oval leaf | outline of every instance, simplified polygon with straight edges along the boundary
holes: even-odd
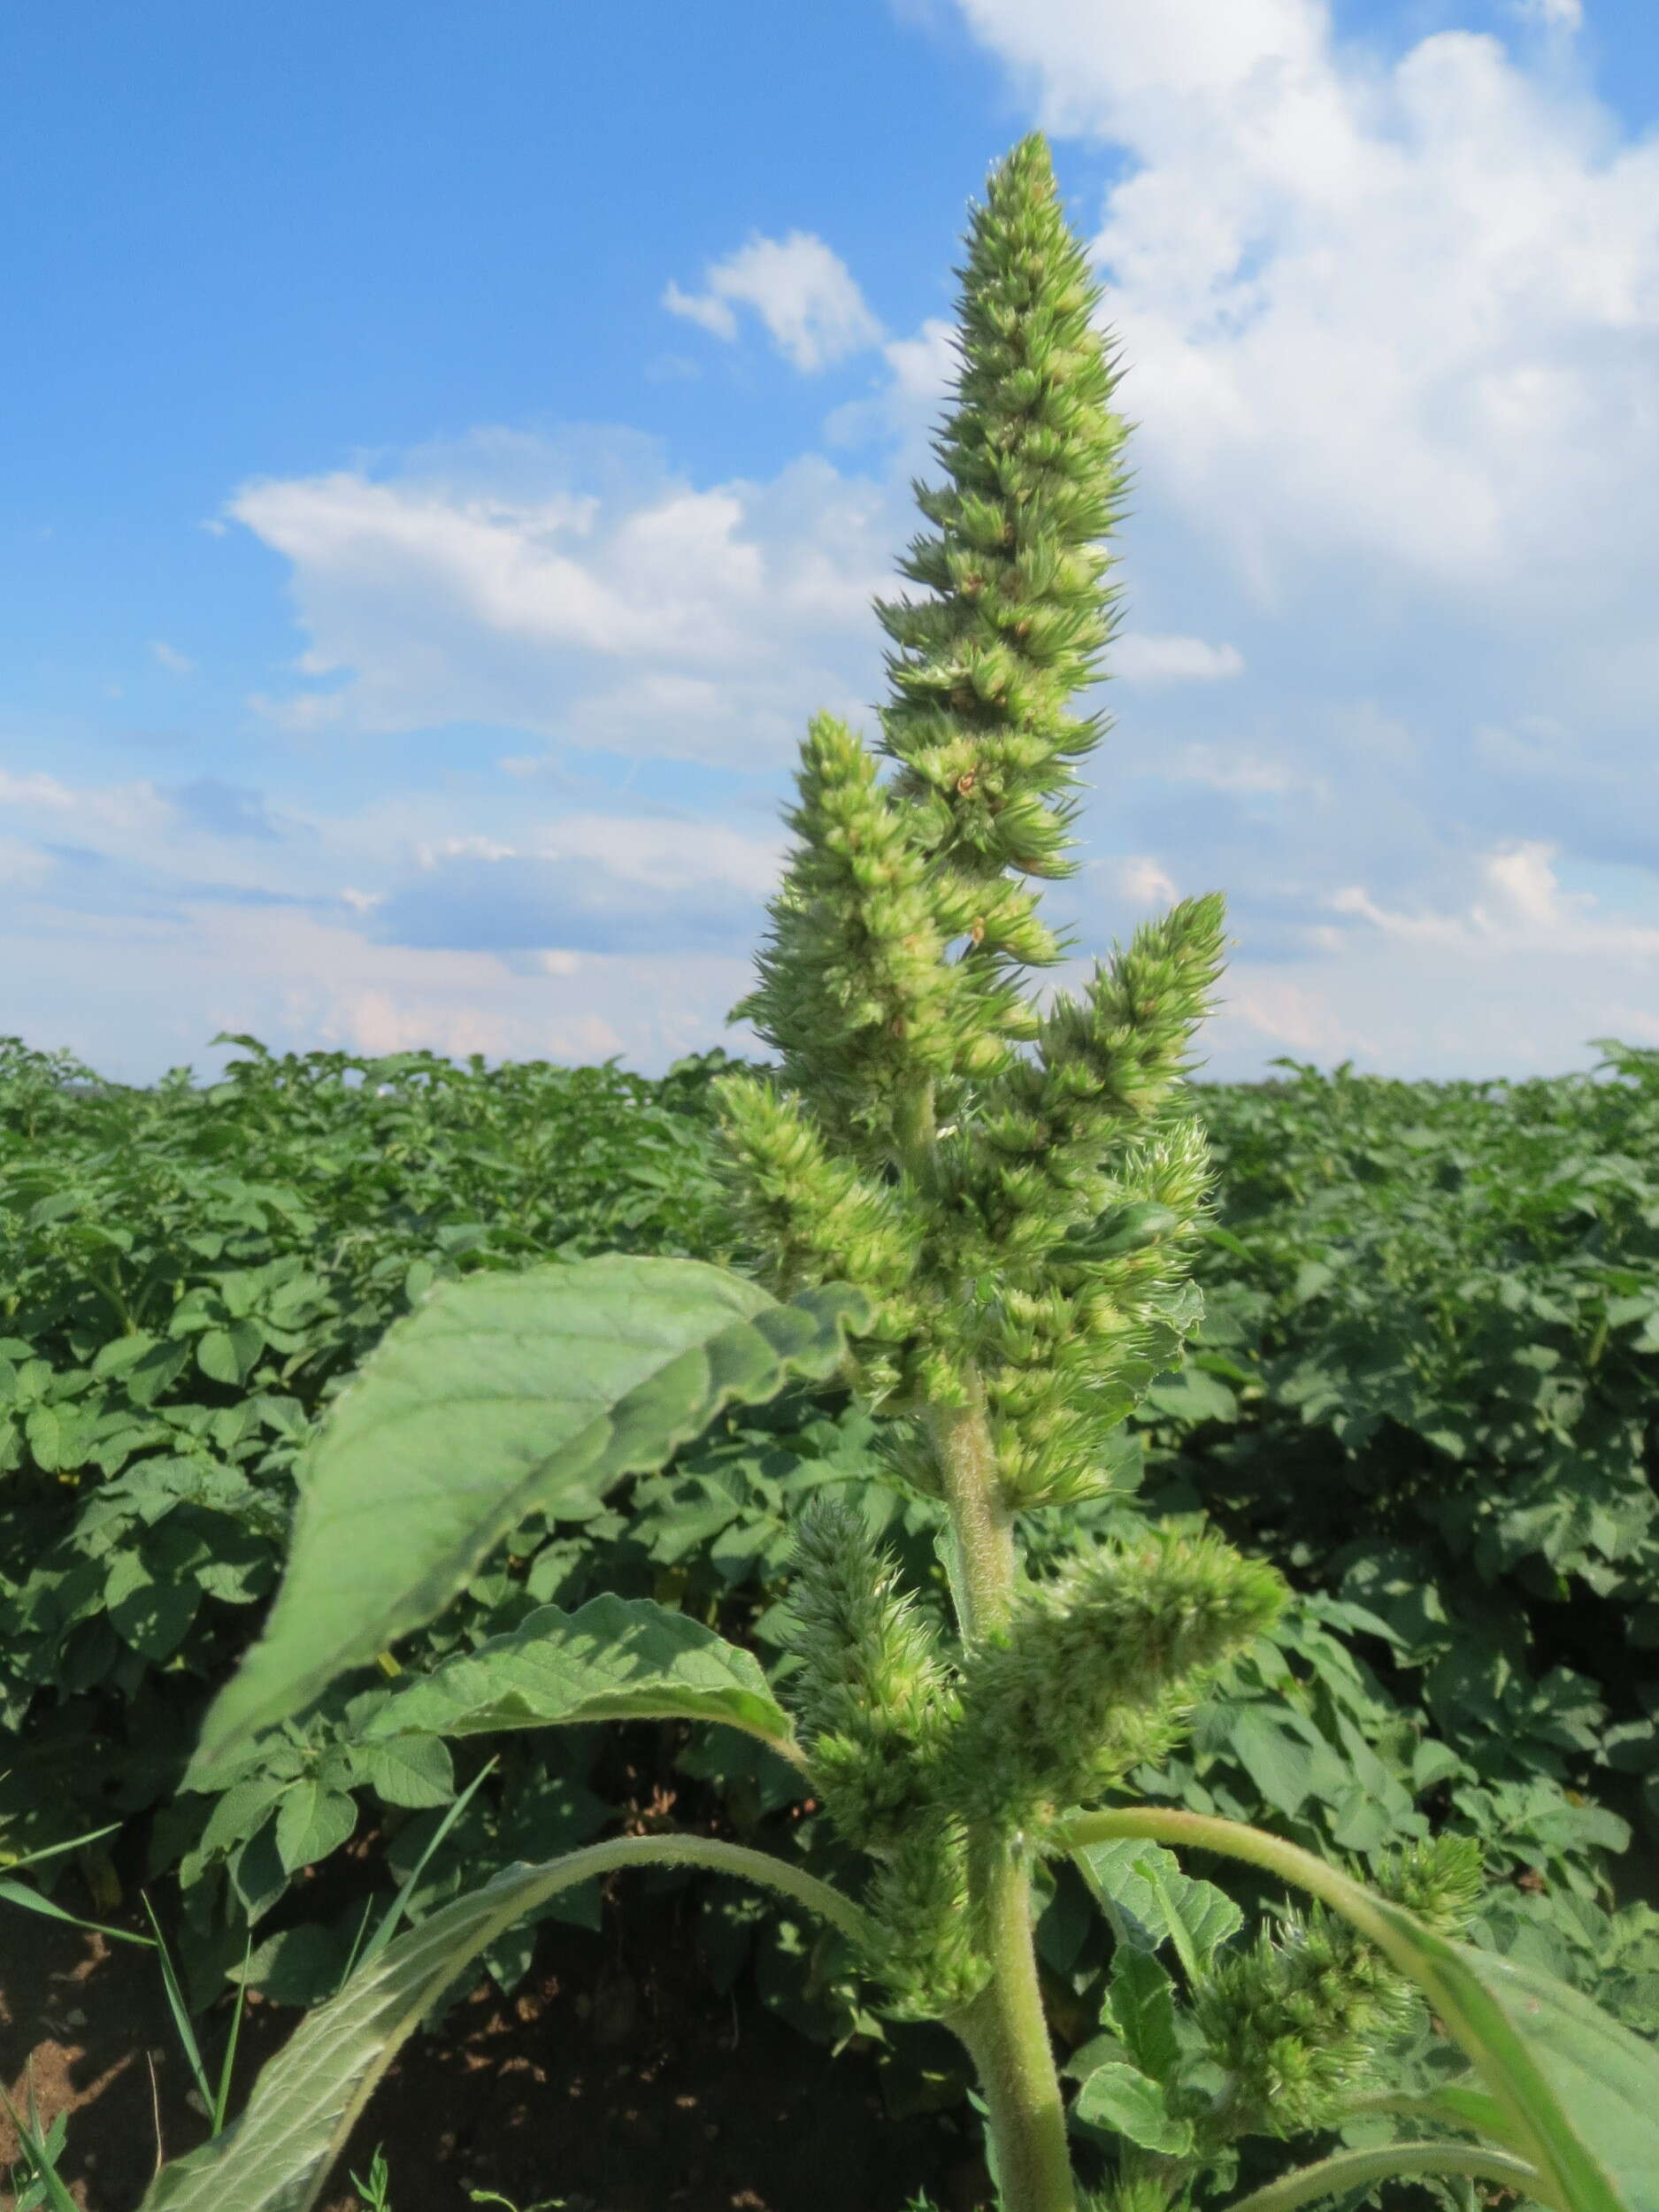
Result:
[[[490,1271],[439,1284],[418,1310],[395,1322],[328,1413],[303,1462],[289,1563],[264,1636],[210,1710],[188,1783],[246,1735],[294,1714],[336,1678],[437,1616],[494,1548],[531,1512],[598,1499],[630,1473],[656,1470],[730,1403],[770,1400],[796,1375],[827,1381],[844,1359],[843,1328],[867,1326],[872,1311],[864,1294],[847,1285],[805,1290],[786,1304],[748,1279],[703,1261],[608,1254],[507,1275]]]
[[[371,1786],[385,1804],[403,1809],[430,1809],[450,1802],[456,1793],[452,1765],[447,1747],[434,1737],[409,1733],[386,1743],[360,1738],[348,1746],[353,1779]]]
[[[528,1616],[518,1630],[449,1659],[397,1690],[362,1732],[365,1743],[410,1732],[455,1737],[558,1724],[667,1717],[726,1723],[789,1753],[794,1747],[789,1719],[775,1701],[757,1660],[695,1620],[656,1603],[604,1594],[572,1614],[549,1605]]]
[[[329,1788],[309,1776],[293,1784],[280,1801],[275,1835],[277,1850],[285,1871],[290,1873],[326,1857],[350,1837],[357,1824],[357,1809],[355,1800],[347,1793]]]
[[[1147,2150],[1179,2157],[1192,2151],[1194,2133],[1190,2121],[1173,2119],[1167,2111],[1159,2085],[1133,2066],[1110,2061],[1092,2071],[1082,2083],[1072,2108],[1072,2120],[1085,2128],[1125,2138]]]
[[[1108,1919],[1119,1944],[1153,1953],[1170,1939],[1191,1980],[1209,1970],[1217,1950],[1243,1925],[1242,1911],[1225,1893],[1210,1884],[1185,1875],[1172,1852],[1137,1836],[1081,1847],[1074,1855],[1086,1881]]]

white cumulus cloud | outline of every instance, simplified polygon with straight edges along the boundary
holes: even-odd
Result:
[[[695,321],[727,342],[736,339],[738,326],[730,302],[745,303],[758,314],[776,344],[801,373],[814,373],[879,341],[882,330],[842,260],[819,238],[796,231],[781,240],[757,237],[708,271],[704,292],[690,296],[671,280],[661,299],[665,309]]]

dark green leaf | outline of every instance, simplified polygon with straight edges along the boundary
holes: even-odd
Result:
[[[579,1722],[663,1717],[725,1722],[774,1743],[793,1740],[790,1722],[772,1695],[757,1660],[695,1621],[647,1600],[626,1600],[606,1593],[571,1616],[550,1605],[530,1615],[517,1631],[443,1663],[430,1675],[402,1686],[365,1727],[365,1742],[414,1730],[450,1736]]]
[[[1193,2149],[1194,2133],[1190,2121],[1172,2119],[1166,2108],[1160,2085],[1132,2066],[1109,2062],[1093,2070],[1080,2085],[1072,2110],[1074,2121],[1110,2137],[1121,2136],[1148,2150],[1179,2157]]]
[[[1107,1993],[1107,2006],[1136,2068],[1162,2083],[1167,2082],[1180,2056],[1176,2033],[1172,1985],[1169,1976],[1150,1952],[1121,1945],[1114,1960]]]
[[[327,1855],[350,1837],[357,1823],[357,1807],[349,1793],[328,1788],[316,1778],[308,1776],[290,1786],[280,1802],[276,1824],[276,1847],[284,1867],[289,1874]]]
[[[202,1772],[238,1740],[296,1711],[338,1675],[440,1613],[488,1552],[531,1512],[604,1494],[629,1473],[659,1467],[679,1445],[698,1436],[726,1404],[772,1398],[797,1373],[827,1381],[845,1358],[844,1328],[869,1318],[868,1300],[845,1285],[808,1292],[783,1305],[750,1280],[702,1262],[613,1255],[506,1275],[490,1272],[437,1285],[419,1309],[394,1324],[330,1412],[304,1465],[288,1567],[264,1636],[210,1712],[193,1772]]]

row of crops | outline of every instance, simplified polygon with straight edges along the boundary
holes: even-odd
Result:
[[[369,1911],[388,1901],[488,1759],[495,1763],[425,1864],[408,1907],[417,1920],[514,1859],[539,1860],[620,1825],[701,1825],[828,1867],[837,1849],[792,1770],[749,1737],[654,1724],[461,1743],[365,1738],[388,1678],[355,1676],[202,1794],[178,1792],[203,1709],[249,1644],[281,1563],[296,1460],[334,1394],[434,1278],[616,1249],[746,1263],[714,1183],[709,1079],[733,1064],[719,1050],[680,1062],[658,1082],[618,1070],[269,1053],[244,1036],[222,1082],[127,1092],[0,1040],[0,1867],[111,1823],[96,1847],[48,1863],[38,1879],[70,1910],[112,1912],[142,1889],[158,1907],[201,2008],[242,1975],[277,2005],[311,2004],[336,1987]],[[1207,1315],[1184,1370],[1156,1385],[1125,1431],[1115,1498],[1033,1521],[1039,1563],[1097,1532],[1206,1516],[1243,1548],[1272,1558],[1300,1594],[1286,1624],[1225,1675],[1171,1767],[1133,1778],[1142,1793],[1266,1826],[1365,1874],[1395,1838],[1454,1830],[1480,1839],[1493,1888],[1476,1939],[1540,1962],[1641,2030],[1659,2017],[1659,1053],[1606,1043],[1597,1075],[1510,1084],[1408,1084],[1293,1065],[1269,1085],[1199,1087],[1220,1173],[1216,1224],[1197,1265]],[[842,1396],[797,1392],[727,1417],[667,1467],[581,1517],[526,1522],[440,1624],[396,1652],[406,1671],[606,1590],[670,1602],[764,1652],[772,1647],[790,1517],[825,1485],[864,1502],[919,1585],[936,1574],[937,1507],[878,1479],[869,1418]],[[782,2019],[824,2044],[859,2032],[881,2047],[895,2110],[939,2080],[942,2032],[883,2024],[817,1968],[811,1928],[757,1911],[724,1883],[685,1874],[710,1990],[752,1983]],[[1056,2026],[1079,2045],[1097,2031],[1106,1937],[1063,1870],[1040,1934]],[[487,1963],[504,1993],[529,1969],[535,1925],[503,1937]],[[560,1901],[557,1916],[596,1929],[603,1904],[591,1891]]]

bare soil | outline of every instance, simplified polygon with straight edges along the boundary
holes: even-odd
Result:
[[[534,1970],[510,2001],[486,1980],[451,2016],[443,2035],[414,2038],[373,2099],[331,2183],[323,2212],[359,2212],[349,2173],[366,2176],[377,2144],[386,2147],[392,2212],[472,2212],[468,2187],[497,2191],[525,2209],[550,2199],[576,2212],[900,2212],[923,2189],[941,2212],[979,2212],[991,2193],[960,2113],[890,2118],[870,2053],[851,2049],[834,2058],[768,2012],[744,1980],[730,1998],[713,1996],[670,1901],[642,1901],[635,1891],[597,1934],[550,1924],[543,1928]],[[83,2212],[134,2212],[156,2168],[157,2139],[175,2157],[206,2137],[152,1954],[6,1907],[0,1916],[0,2081],[20,2107],[31,2085],[42,2123],[69,2114],[64,2175]],[[294,2028],[299,2015],[252,2000],[244,2021],[231,2108],[239,2111],[259,2066]],[[213,2070],[227,2024],[218,2011],[196,2030]],[[0,2181],[17,2153],[16,2137],[0,2111]]]

